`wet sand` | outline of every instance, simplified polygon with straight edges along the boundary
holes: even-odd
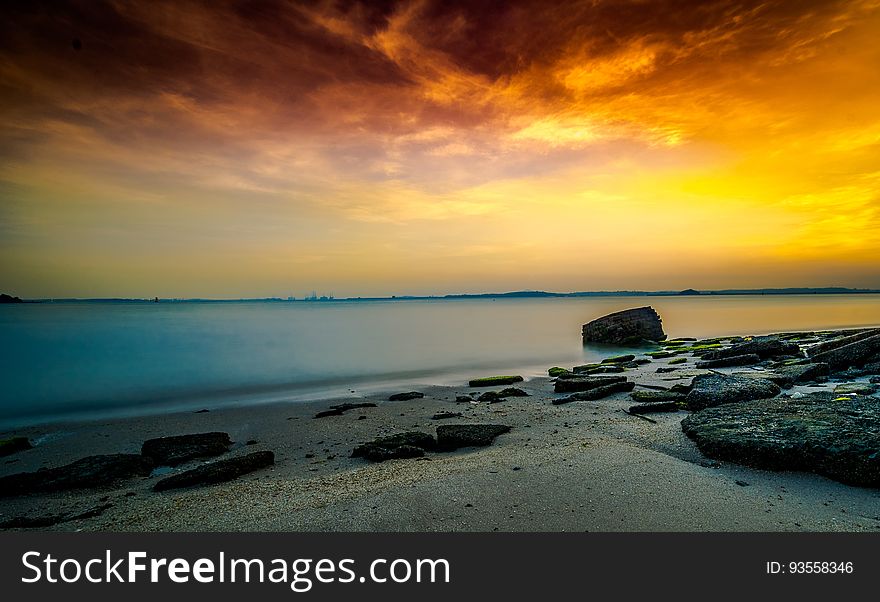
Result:
[[[150,488],[161,476],[130,480],[118,488],[0,499],[0,521],[19,516],[78,513],[102,504],[113,504],[98,516],[56,524],[50,530],[131,531],[874,531],[880,530],[880,490],[851,487],[812,474],[768,472],[707,460],[681,432],[680,422],[688,413],[651,414],[654,424],[623,412],[634,403],[626,392],[602,400],[555,405],[551,378],[538,378],[519,384],[531,397],[512,397],[495,404],[455,402],[456,397],[476,390],[468,387],[418,386],[425,398],[401,402],[386,401],[390,392],[365,394],[361,400],[375,402],[379,407],[350,410],[341,416],[313,419],[315,412],[351,398],[218,409],[139,418],[39,426],[2,434],[27,436],[37,443],[35,448],[0,460],[0,476],[61,465],[90,454],[138,452],[147,438],[218,430],[228,432],[236,443],[228,457],[265,449],[275,452],[276,466],[221,485],[157,493]],[[433,433],[438,424],[493,423],[511,425],[512,431],[498,437],[493,445],[376,464],[349,457],[353,446],[381,435],[411,430]],[[685,368],[663,375],[655,371],[669,361],[660,359],[626,373],[636,383],[668,387],[705,371]],[[462,412],[462,418],[431,420],[440,411]],[[817,387],[798,386],[787,392],[812,391]]]

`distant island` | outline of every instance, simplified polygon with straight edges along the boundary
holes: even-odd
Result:
[[[233,299],[177,298],[47,298],[23,301],[19,298],[4,294],[0,298],[1,303],[62,302],[150,303],[222,302],[275,302],[286,303],[291,302],[304,303],[376,301],[485,299],[538,298],[613,297],[643,297],[750,295],[797,295],[812,294],[817,295],[840,294],[880,294],[880,289],[861,289],[841,287],[823,287],[817,288],[801,287],[794,288],[730,289],[700,291],[692,288],[676,291],[646,291],[634,290],[610,291],[554,292],[529,290],[494,293],[464,293],[426,296],[422,295],[395,295],[384,297],[350,297],[318,296],[314,293],[301,298],[292,297],[246,298]]]

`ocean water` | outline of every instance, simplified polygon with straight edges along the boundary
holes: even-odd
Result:
[[[51,303],[0,306],[0,428],[64,419],[146,414],[181,409],[335,396],[352,397],[369,390],[407,388],[427,383],[450,384],[500,372],[537,376],[553,365],[569,366],[593,361],[618,351],[612,348],[582,347],[580,325],[602,315],[625,308],[652,305],[661,315],[668,335],[702,337],[880,325],[880,295],[770,295],[764,296],[551,298],[547,299],[410,300],[363,302]]]

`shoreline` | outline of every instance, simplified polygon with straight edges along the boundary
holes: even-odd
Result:
[[[0,459],[0,476],[63,465],[92,454],[138,453],[144,439],[217,430],[229,433],[234,443],[227,457],[269,449],[275,453],[275,465],[223,484],[157,493],[150,489],[163,476],[212,461],[198,461],[108,488],[0,498],[0,522],[21,516],[59,515],[78,516],[102,507],[98,514],[42,527],[51,530],[130,531],[493,531],[880,531],[880,490],[848,486],[810,473],[764,471],[706,458],[680,429],[686,410],[651,415],[652,423],[625,412],[633,403],[628,392],[615,393],[603,399],[554,405],[553,378],[540,377],[516,384],[530,396],[506,398],[502,403],[456,402],[456,398],[495,389],[435,385],[419,388],[425,397],[406,401],[387,401],[388,395],[408,388],[365,393],[357,400],[377,404],[317,420],[314,415],[343,398],[218,408],[208,411],[38,425],[15,430],[14,434],[31,438],[35,448]],[[379,436],[405,431],[434,432],[439,424],[508,424],[512,429],[489,446],[376,463],[350,457],[353,447]],[[658,374],[657,368],[671,368],[667,357],[625,371],[641,391],[665,388],[710,371],[694,369],[689,355],[685,367]],[[796,386],[785,394],[833,389],[835,382]],[[462,413],[460,418],[432,420],[438,412]],[[716,372],[730,374],[751,368],[722,368]]]

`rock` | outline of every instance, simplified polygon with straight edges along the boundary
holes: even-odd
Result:
[[[347,411],[353,409],[371,407],[377,407],[375,403],[364,402],[362,403],[346,403],[335,405],[333,405],[327,410],[319,412],[315,415],[315,418],[321,418],[331,416],[338,416],[343,414]]]
[[[228,433],[222,432],[211,432],[207,433],[190,434],[157,438],[148,440],[143,443],[141,454],[150,458],[159,466],[174,466],[194,459],[217,456],[227,452],[232,443]]]
[[[676,353],[672,351],[653,351],[651,352],[646,352],[645,355],[649,356],[654,359],[661,359],[673,357]]]
[[[353,458],[362,457],[374,462],[379,462],[396,458],[410,458],[423,456],[424,452],[436,449],[437,443],[432,435],[416,431],[411,431],[384,437],[380,437],[371,442],[360,445],[353,450],[351,456]]]
[[[462,413],[445,411],[436,413],[432,417],[432,419],[437,420],[447,419],[454,418],[462,417]]]
[[[696,367],[700,369],[731,367],[751,365],[758,363],[762,359],[756,354],[747,354],[743,355],[729,356],[721,358],[704,360],[696,363]]]
[[[635,382],[620,381],[586,390],[575,393],[564,398],[555,399],[551,402],[555,405],[560,405],[576,401],[591,401],[601,399],[616,393],[632,391],[635,385]]]
[[[877,385],[869,383],[846,383],[835,386],[834,393],[839,395],[852,394],[868,396],[874,394],[878,389]]]
[[[822,363],[810,363],[784,366],[775,369],[773,374],[767,376],[767,379],[784,388],[788,388],[798,383],[803,383],[813,381],[829,374],[829,368],[828,364]]]
[[[583,391],[615,383],[624,382],[627,380],[625,376],[584,376],[579,378],[563,379],[557,380],[554,386],[555,392],[559,393]]]
[[[681,357],[677,357],[679,358],[674,358],[669,360],[668,364],[670,365],[674,365],[683,364],[687,362],[687,358]]]
[[[102,487],[111,485],[119,481],[139,476],[148,476],[154,467],[153,459],[137,454],[111,454],[85,457],[70,464],[55,468],[43,469],[33,472],[15,474],[0,478],[0,497]]]
[[[794,356],[801,355],[800,347],[796,343],[784,340],[774,336],[765,336],[763,337],[755,337],[750,340],[732,346],[728,348],[709,351],[701,356],[706,360],[716,360],[748,355],[757,355],[761,360],[781,356]]]
[[[666,335],[663,331],[661,318],[652,307],[640,307],[642,308],[629,309],[604,316],[585,324],[582,329],[583,343],[604,343],[622,345],[638,344],[645,340],[652,341],[666,340]]]
[[[870,487],[880,487],[880,403],[862,396],[835,402],[833,394],[815,393],[799,399],[776,399],[744,402],[735,405],[710,408],[686,417],[682,423],[682,429],[706,456],[768,470],[811,471],[847,484]]]
[[[28,438],[24,437],[14,437],[0,440],[0,457],[4,457],[25,450],[32,449],[32,446]]]
[[[474,387],[481,387],[505,385],[515,384],[524,380],[522,376],[494,376],[492,377],[488,377],[471,380],[469,382],[469,386]]]
[[[668,402],[673,401],[677,402],[684,401],[685,397],[682,393],[668,390],[664,391],[653,390],[649,391],[636,390],[631,393],[631,398],[635,401],[643,403],[647,403]]]
[[[773,398],[781,392],[780,387],[767,379],[713,374],[705,374],[694,377],[691,390],[688,394],[686,400],[688,409],[695,411],[724,404],[760,399]]]
[[[629,413],[634,414],[642,414],[666,412],[674,412],[681,409],[680,403],[676,402],[661,402],[657,403],[649,403],[636,405],[629,407]]]
[[[880,329],[869,329],[866,330],[848,333],[844,331],[842,335],[820,343],[810,347],[808,351],[810,356],[837,349],[843,346],[866,339],[880,334]]]
[[[603,364],[614,364],[631,362],[635,360],[635,355],[620,355],[622,356],[617,356],[603,359],[601,362]]]
[[[880,353],[880,333],[872,336],[854,341],[836,348],[819,353],[811,352],[810,359],[814,362],[822,362],[827,363],[832,371],[836,371],[851,367],[859,367],[869,363],[874,355]]]
[[[484,402],[494,403],[502,401],[508,397],[524,397],[530,395],[526,392],[517,388],[507,388],[498,392],[490,391],[484,393],[478,397],[478,400]]]
[[[677,392],[686,395],[692,390],[694,384],[687,384],[677,383],[670,387],[669,391],[673,392]]]
[[[437,448],[441,451],[450,451],[465,447],[478,447],[491,445],[497,436],[509,432],[512,428],[506,425],[484,424],[476,425],[443,425],[437,427]]]
[[[662,374],[663,373],[668,373],[673,372],[678,370],[678,368],[674,367],[659,367],[656,369],[656,373]]]
[[[513,387],[509,387],[511,388],[506,388],[500,391],[499,394],[504,397],[526,397],[530,396],[527,392],[521,389]]]
[[[393,394],[388,397],[389,401],[406,401],[416,399],[424,398],[424,394],[420,392],[411,391],[401,393]]]
[[[459,395],[460,396],[456,396],[456,402],[461,403],[468,403],[474,400],[471,397]]]
[[[548,375],[551,377],[555,377],[559,376],[563,374],[569,373],[569,370],[559,367],[551,367],[548,371]]]
[[[186,487],[216,484],[229,481],[249,473],[274,465],[274,453],[270,451],[258,451],[244,456],[229,458],[208,463],[193,469],[161,479],[152,487],[155,492]]]

